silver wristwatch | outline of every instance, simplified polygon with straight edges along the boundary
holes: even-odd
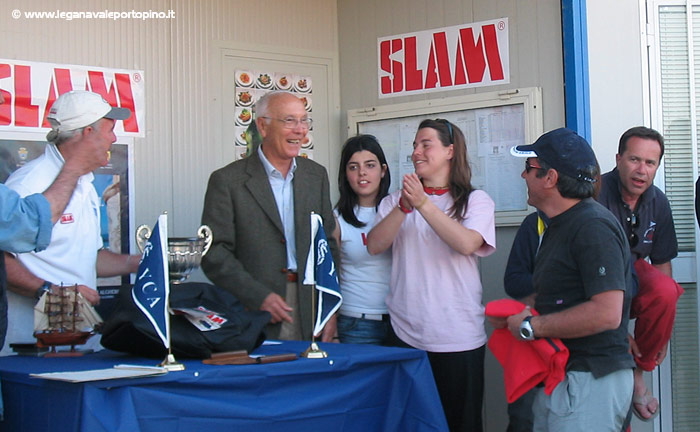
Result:
[[[530,341],[535,340],[534,331],[530,321],[533,316],[527,316],[521,323],[519,329],[520,339]]]

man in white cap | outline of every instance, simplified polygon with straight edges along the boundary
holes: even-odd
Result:
[[[100,231],[100,202],[92,182],[94,175],[90,172],[81,176],[68,204],[53,229],[50,245],[44,251],[23,253],[15,255],[6,254],[8,283],[9,323],[5,346],[0,354],[10,354],[9,344],[16,342],[29,342],[33,340],[33,305],[43,293],[58,285],[78,285],[79,292],[93,305],[99,303],[99,295],[96,290],[96,278],[126,274],[137,271],[140,255],[120,255],[104,249]],[[86,149],[94,150],[99,156],[99,164],[103,166],[109,162],[111,144],[117,140],[113,131],[116,120],[124,120],[131,114],[127,109],[111,107],[100,95],[86,91],[71,91],[60,96],[52,106],[47,117],[52,127],[46,138],[49,142],[43,155],[20,168],[8,178],[6,185],[23,196],[43,191],[52,183],[63,167],[65,162]]]
[[[22,252],[34,249],[43,250],[48,246],[50,239],[52,226],[58,219],[70,199],[79,177],[98,168],[100,161],[100,154],[93,149],[85,149],[81,152],[77,152],[64,164],[63,168],[54,181],[45,191],[21,198],[16,192],[7,188],[4,184],[0,184],[0,249],[16,252]],[[0,255],[0,273],[1,289],[4,289],[5,274],[4,269],[4,261]],[[0,92],[0,105],[6,102],[2,93]],[[4,336],[4,329],[1,329],[0,336]]]

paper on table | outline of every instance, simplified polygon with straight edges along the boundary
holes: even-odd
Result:
[[[133,365],[117,365],[112,368],[82,371],[64,372],[55,372],[34,374],[30,374],[31,377],[77,383],[103,380],[127,378],[133,378],[162,375],[168,373],[167,369],[161,367],[157,367]]]

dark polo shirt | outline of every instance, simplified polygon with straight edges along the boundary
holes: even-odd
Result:
[[[593,296],[607,291],[620,290],[624,292],[624,299],[621,323],[618,328],[578,338],[561,339],[570,352],[567,370],[590,372],[597,378],[618,370],[635,367],[629,351],[627,336],[630,302],[630,292],[634,284],[631,271],[629,247],[622,229],[611,213],[592,199],[585,199],[568,210],[552,219],[544,235],[535,263],[533,282],[536,292],[535,307],[542,315],[559,312],[590,300]]]
[[[640,197],[635,209],[631,209],[622,199],[619,172],[615,169],[602,176],[602,186],[597,200],[614,214],[622,226],[629,241],[633,231],[638,236],[637,244],[631,248],[633,260],[649,257],[652,264],[663,264],[678,256],[678,246],[674,224],[668,199],[660,189],[653,185],[646,190]],[[633,210],[639,222],[636,228],[632,227],[632,216]]]

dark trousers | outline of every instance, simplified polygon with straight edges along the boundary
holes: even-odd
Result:
[[[509,432],[532,432],[533,428],[533,416],[532,405],[539,388],[535,387],[524,394],[512,403],[508,405],[509,424],[506,431]]]
[[[485,346],[470,351],[441,353],[427,352],[434,378],[449,428],[451,432],[483,432],[482,415],[484,384],[484,366]],[[390,329],[387,339],[387,345],[392,346],[414,348],[404,342]]]

